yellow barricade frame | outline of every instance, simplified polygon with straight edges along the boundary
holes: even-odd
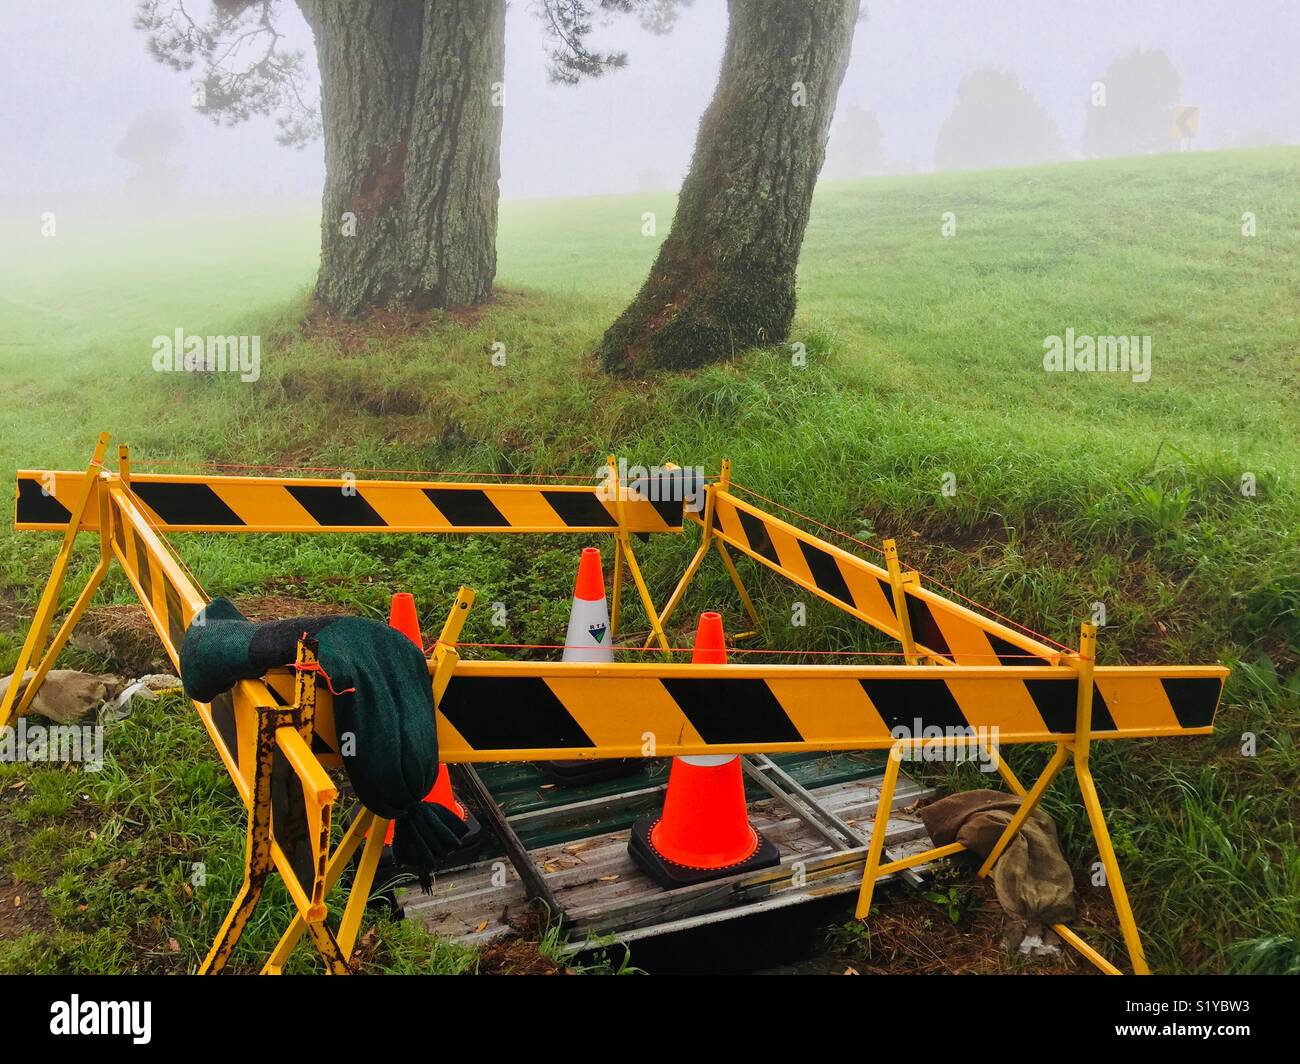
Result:
[[[704,489],[700,544],[661,613],[657,611],[632,549],[631,534],[682,531],[671,508],[649,505],[620,481],[616,460],[608,459],[612,499],[595,500],[592,486],[133,476],[127,447],[119,447],[117,473],[102,468],[109,437],[104,433],[84,473],[19,471],[15,527],[64,531],[64,538],[16,666],[15,678],[36,667],[22,696],[12,681],[0,708],[0,727],[24,712],[116,558],[177,669],[181,638],[209,601],[162,539],[162,531],[579,532],[613,534],[616,554],[611,621],[616,623],[625,560],[652,624],[649,640],[668,652],[664,627],[711,548],[717,550],[749,617],[760,622],[730,553],[734,549],[899,641],[906,664],[877,666],[610,664],[461,660],[457,640],[475,593],[462,587],[429,658],[441,760],[446,763],[877,749],[890,751],[856,912],[866,919],[878,877],[954,854],[959,843],[881,864],[886,824],[901,760],[910,749],[934,745],[991,752],[1008,787],[1025,800],[978,872],[986,876],[1071,755],[1134,973],[1149,971],[1089,767],[1092,740],[1209,734],[1228,670],[1221,666],[1097,667],[1095,626],[1083,624],[1078,653],[1056,648],[921,587],[919,573],[903,573],[893,541],[885,541],[885,567],[873,565],[734,496],[729,461]],[[299,912],[262,970],[278,974],[304,932],[331,973],[348,971],[389,822],[362,807],[335,848],[328,849],[337,789],[326,770],[342,766],[329,689],[317,688],[313,645],[304,639],[294,665],[245,682],[197,710],[248,812],[245,879],[199,972],[224,968],[270,873],[281,875]],[[331,525],[286,521],[286,499],[305,487],[338,492],[355,485],[383,524],[347,524],[349,509]],[[78,530],[99,535],[100,559],[60,626],[50,635]],[[992,747],[1018,743],[1054,743],[1056,752],[1028,790]],[[205,513],[223,515],[200,490],[220,481],[218,499],[239,517],[240,524],[176,522],[178,497]],[[362,855],[336,931],[329,927],[325,897],[359,848]],[[1120,971],[1068,928],[1060,926],[1061,938],[1106,973]],[[420,498],[440,500],[462,523],[419,509]],[[34,498],[32,484],[48,489],[59,510]],[[596,500],[608,516],[581,524]]]

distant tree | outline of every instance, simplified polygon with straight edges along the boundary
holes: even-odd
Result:
[[[860,0],[729,0],[729,28],[717,89],[700,122],[691,166],[682,186],[672,227],[640,292],[603,336],[599,354],[605,369],[620,374],[699,366],[756,345],[778,343],[787,338],[795,310],[795,275],[815,184],[825,156],[828,129],[850,51]]]
[[[887,167],[883,144],[883,134],[874,112],[855,105],[850,105],[836,117],[831,127],[826,159],[822,172],[824,176],[837,179],[861,177],[883,173]]]
[[[959,85],[957,105],[940,129],[935,148],[935,164],[941,170],[990,168],[1035,164],[1059,160],[1067,155],[1057,128],[1047,113],[1011,73],[983,67],[966,76]]]
[[[1171,60],[1162,50],[1133,52],[1112,62],[1100,80],[1104,90],[1104,104],[1089,102],[1082,144],[1084,153],[1091,156],[1111,156],[1141,154],[1172,150],[1175,144],[1172,138],[1173,107],[1178,104],[1181,91],[1181,79]]]
[[[159,201],[172,199],[180,183],[181,169],[168,166],[169,155],[185,140],[185,130],[183,122],[174,110],[156,109],[140,113],[131,123],[115,150],[116,156],[134,165],[134,169],[128,180],[128,189],[140,202],[156,205]]]

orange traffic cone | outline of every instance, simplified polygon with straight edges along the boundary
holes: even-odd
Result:
[[[738,754],[679,756],[672,761],[663,813],[642,818],[633,825],[628,854],[660,885],[668,889],[778,864],[781,857],[775,846],[758,833],[748,822],[742,770]],[[693,664],[726,665],[726,657],[721,614],[709,612],[700,615],[692,659]]]
[[[606,663],[614,661],[610,621],[599,549],[593,546],[582,549],[562,658],[566,662]],[[629,775],[637,771],[640,759],[601,759],[597,760],[539,762],[537,767],[548,780],[562,786],[573,787]]]
[[[440,763],[433,787],[423,800],[427,803],[437,804],[449,810],[470,828],[462,849],[468,849],[477,843],[481,830],[476,820],[454,796],[447,766]],[[409,593],[395,593],[392,597],[390,609],[389,625],[404,634],[423,651],[424,643],[420,629],[413,595]],[[395,826],[390,821],[385,838],[385,846],[391,846]]]

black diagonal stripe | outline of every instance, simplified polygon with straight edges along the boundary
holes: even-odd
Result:
[[[18,482],[18,495],[15,512],[16,523],[62,524],[66,525],[71,519],[71,512],[52,494],[46,495],[39,480],[32,478],[20,478]]]
[[[209,703],[212,721],[233,764],[238,768],[239,763],[238,734],[232,691],[227,691],[217,696]]]
[[[760,518],[736,507],[736,512],[740,520],[751,550],[779,567],[781,563],[769,535],[766,525]]]
[[[662,684],[707,744],[800,742],[803,738],[763,679],[681,678],[660,680]]]
[[[574,527],[617,527],[617,522],[597,496],[596,490],[588,492],[542,491],[543,497],[567,526]]]
[[[1031,657],[1027,651],[991,633],[985,632],[987,638],[999,664],[1007,666],[1026,666],[1040,664],[1050,664],[1049,660],[1036,655]]]
[[[922,730],[929,727],[950,728],[968,728],[969,724],[946,682],[940,679],[915,680],[895,679],[860,679],[860,684],[892,734],[898,728],[904,737],[919,738],[925,737],[917,732],[917,720]]]
[[[896,617],[896,611],[894,605],[892,585],[885,579],[877,577],[878,582],[886,603],[891,615]]]
[[[320,735],[319,733],[313,730],[311,742],[311,748],[313,753],[322,754],[337,754],[338,751],[329,746]]]
[[[354,487],[346,494],[342,486],[286,485],[286,489],[292,496],[321,526],[334,527],[364,526],[369,527],[383,527],[387,524]]]
[[[649,489],[651,504],[664,522],[670,528],[679,528],[683,525],[685,501],[682,469],[660,471],[655,482]]]
[[[180,650],[185,632],[182,620],[182,610],[178,592],[164,574],[164,581],[165,603],[167,614],[166,620],[170,641],[178,654]]]
[[[1074,733],[1076,724],[1076,697],[1078,684],[1068,680],[1025,680],[1024,684],[1049,731],[1053,733]],[[1116,726],[1103,697],[1094,683],[1093,691],[1091,728],[1095,732],[1116,730]]]
[[[125,558],[127,548],[126,539],[126,521],[114,506],[110,511],[110,519],[112,526],[112,536]]]
[[[453,676],[442,698],[439,710],[473,749],[569,749],[594,748],[594,744],[541,677],[463,677]]]
[[[302,890],[310,896],[315,874],[315,862],[309,832],[309,822],[305,806],[305,798],[301,781],[278,746],[273,753],[271,781],[272,835],[287,859]]]
[[[1162,678],[1161,682],[1180,726],[1184,728],[1203,728],[1212,724],[1221,693],[1222,681],[1216,677],[1193,677],[1189,678]]]
[[[424,493],[450,523],[458,527],[509,527],[510,523],[482,490],[458,488],[425,488]]]
[[[833,555],[810,543],[798,539],[798,544],[818,589],[851,607],[856,608],[853,598]]]
[[[199,525],[240,526],[246,524],[208,485],[199,483],[157,483],[134,481],[132,485],[133,492],[141,499],[169,526]]]
[[[152,596],[152,576],[148,551],[141,537],[137,534],[133,534],[138,575],[138,579],[145,599],[150,609],[154,608]]]
[[[916,596],[905,594],[905,598],[913,639],[917,643],[946,657],[951,657],[951,651],[928,604]]]

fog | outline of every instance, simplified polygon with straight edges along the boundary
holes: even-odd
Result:
[[[1066,157],[1080,156],[1091,89],[1112,61],[1137,49],[1163,49],[1181,79],[1181,101],[1202,109],[1195,150],[1269,142],[1300,143],[1300,5],[1293,0],[1138,2],[1134,0],[982,0],[865,0],[849,69],[839,99],[841,117],[850,108],[873,111],[880,130],[881,171],[933,170],[938,133],[953,110],[962,78],[981,67],[1011,73],[1054,122]],[[127,207],[134,168],[117,150],[133,121],[144,112],[165,112],[179,133],[165,165],[177,175],[170,207],[254,209],[286,201],[315,204],[324,178],[320,141],[298,150],[278,146],[269,118],[234,127],[219,127],[190,107],[190,74],[169,70],[148,56],[143,32],[133,28],[134,0],[55,0],[35,5],[4,0],[0,28],[0,198],[7,205],[119,199]],[[682,10],[672,33],[655,37],[630,17],[616,17],[598,30],[596,44],[628,51],[628,67],[575,88],[548,82],[545,38],[529,2],[514,0],[508,14],[501,190],[506,199],[614,193],[677,185],[689,162],[696,126],[713,90],[727,24],[723,0],[698,0]],[[292,1],[281,0],[279,25],[289,44],[312,54],[311,34]],[[195,13],[207,13],[207,0],[188,0]]]

